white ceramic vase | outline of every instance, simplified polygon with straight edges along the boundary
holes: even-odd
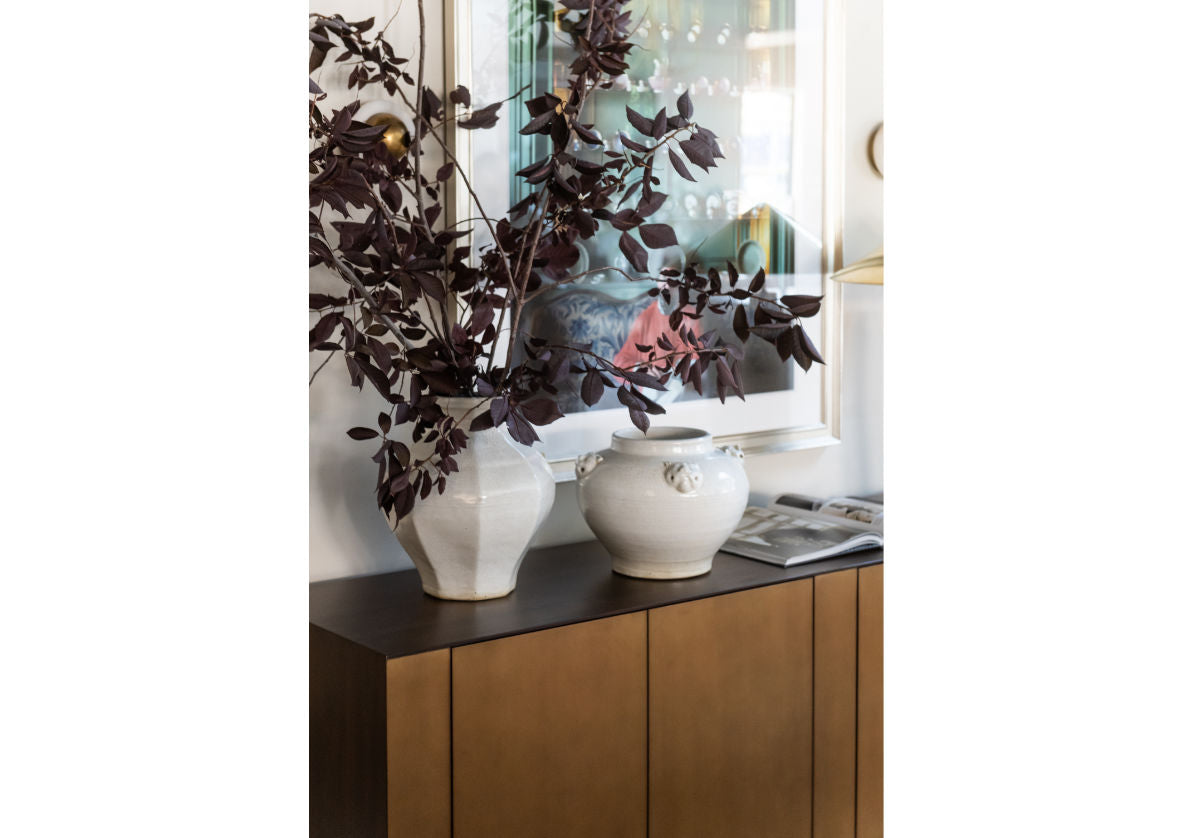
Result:
[[[514,589],[518,570],[536,531],[548,516],[556,493],[552,471],[542,454],[513,440],[503,426],[469,434],[468,446],[455,457],[459,470],[449,475],[445,493],[432,492],[425,500],[418,500],[410,514],[401,520],[395,534],[419,571],[424,591],[435,597],[452,600],[479,600],[503,597]],[[450,398],[442,401],[444,411],[457,419],[464,416],[464,428],[477,412],[488,409],[488,403],[477,398]]]
[[[744,469],[742,452],[734,446],[714,448],[712,436],[703,430],[674,427],[656,427],[644,435],[634,427],[613,433],[611,449],[580,456],[576,462],[579,502],[587,524],[612,556],[614,571],[623,575],[651,579],[677,579],[701,575],[711,570],[713,556],[739,523],[748,501],[748,482]]]

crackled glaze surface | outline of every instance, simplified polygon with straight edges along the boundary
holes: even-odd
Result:
[[[480,600],[505,596],[513,590],[520,564],[536,531],[548,516],[556,493],[552,472],[543,455],[513,441],[504,428],[470,433],[468,447],[456,457],[460,471],[450,474],[445,494],[432,493],[401,521],[395,534],[419,571],[424,592],[441,599]],[[455,417],[466,414],[469,420],[479,399],[449,399],[447,409]]]
[[[659,427],[645,435],[633,428],[614,433],[611,449],[580,456],[577,466],[579,502],[586,522],[613,557],[613,570],[624,575],[654,579],[678,579],[708,573],[714,555],[739,522],[748,500],[748,483],[741,458],[730,452],[714,449],[711,435],[699,429]]]

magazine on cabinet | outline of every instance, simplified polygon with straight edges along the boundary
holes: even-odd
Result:
[[[736,530],[721,548],[724,552],[786,567],[883,545],[883,505],[872,501],[843,497],[823,499],[785,493],[776,497],[765,507],[749,506]]]

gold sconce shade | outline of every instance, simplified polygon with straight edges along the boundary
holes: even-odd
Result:
[[[883,264],[884,260],[883,249],[881,248],[866,257],[845,267],[831,275],[831,279],[844,283],[878,285],[882,285],[884,281],[884,273]]]
[[[411,134],[397,106],[385,98],[363,102],[355,115],[355,119],[372,126],[387,126],[383,140],[390,154],[397,158],[404,157],[411,145]]]
[[[379,113],[367,118],[366,123],[373,126],[387,126],[383,139],[384,144],[392,155],[397,158],[403,157],[408,151],[411,141],[411,135],[406,125],[397,117],[389,113]]]

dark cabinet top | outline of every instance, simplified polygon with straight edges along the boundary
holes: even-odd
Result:
[[[718,552],[710,574],[685,580],[640,580],[612,573],[608,552],[596,541],[531,550],[523,562],[514,592],[501,599],[472,602],[442,601],[423,593],[417,571],[413,570],[319,582],[310,584],[310,623],[389,658],[409,655],[631,612],[883,562],[883,550],[879,548],[785,568]]]

